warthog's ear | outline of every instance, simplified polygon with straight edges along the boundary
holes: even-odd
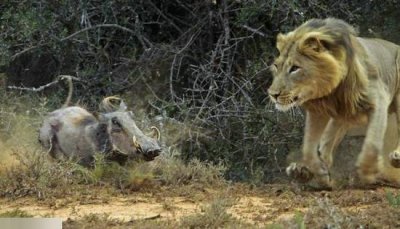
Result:
[[[105,112],[113,112],[119,109],[118,106],[118,104],[115,104],[119,101],[122,101],[121,98],[120,98],[116,96],[111,96],[104,98],[100,104],[99,105],[100,111]]]
[[[123,112],[127,110],[127,106],[124,101],[120,98],[116,96],[111,96],[103,99],[99,106],[100,110],[106,112],[110,112],[119,111]],[[116,104],[119,100],[119,104],[120,105]]]
[[[121,98],[121,100],[118,111],[122,111],[123,112],[127,110],[127,106],[123,100]]]

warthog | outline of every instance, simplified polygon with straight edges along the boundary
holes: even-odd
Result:
[[[39,133],[39,140],[42,146],[47,149],[49,153],[52,157],[57,159],[66,158],[72,158],[77,160],[79,164],[86,166],[92,166],[95,152],[103,153],[106,159],[123,162],[130,158],[141,158],[149,162],[161,153],[161,148],[159,144],[160,132],[156,127],[151,127],[155,133],[155,138],[146,136],[137,126],[133,119],[133,115],[131,111],[127,111],[127,107],[123,101],[117,97],[107,97],[102,101],[101,106],[104,112],[94,115],[79,106],[64,107],[56,110],[50,113],[45,119]],[[120,101],[119,107],[115,106],[111,101]]]

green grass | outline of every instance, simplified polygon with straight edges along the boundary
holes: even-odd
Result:
[[[285,229],[285,227],[283,225],[279,224],[268,224],[270,225],[266,225],[266,229]]]
[[[202,162],[197,159],[193,159],[186,163],[179,159],[171,156],[167,156],[156,161],[153,166],[153,170],[155,177],[165,185],[178,185],[197,184],[205,186],[214,186],[224,184],[224,180],[223,176],[226,169],[222,164],[214,164],[206,162]]]
[[[304,215],[300,212],[296,212],[295,217],[295,221],[297,225],[297,228],[300,229],[306,229],[305,223],[304,220]]]
[[[14,209],[16,210],[7,211],[3,213],[0,213],[0,218],[30,218],[34,216],[30,214],[25,211],[18,209]]]
[[[156,185],[169,186],[176,188],[191,185],[216,187],[225,184],[223,177],[224,166],[219,165],[215,165],[208,163],[203,163],[198,160],[193,160],[186,163],[177,158],[169,157],[160,158],[153,162],[132,162],[122,167],[117,163],[105,161],[101,155],[96,155],[94,168],[91,169],[83,167],[70,160],[57,162],[49,160],[48,155],[40,149],[32,150],[25,148],[18,148],[11,151],[15,162],[6,166],[0,170],[0,196],[12,197],[35,196],[40,199],[44,199],[48,197],[60,197],[88,190],[87,186],[92,186],[109,187],[115,190],[121,190],[125,192],[138,191],[144,188],[155,187]]]
[[[386,198],[390,206],[394,207],[395,208],[399,208],[400,206],[400,194],[394,194],[393,192],[387,191],[386,192]]]

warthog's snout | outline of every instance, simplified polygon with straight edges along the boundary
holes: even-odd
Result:
[[[154,149],[154,148],[152,149],[148,149],[143,151],[143,156],[144,160],[149,161],[155,160],[153,159],[158,156],[159,156],[160,152],[161,154],[161,149],[159,148]]]
[[[155,127],[151,127],[154,133],[154,137],[150,137],[143,135],[139,135],[138,138],[135,135],[133,138],[133,145],[137,150],[137,151],[142,157],[145,161],[150,161],[154,160],[155,157],[159,156],[162,150],[159,145],[160,135],[160,131]]]

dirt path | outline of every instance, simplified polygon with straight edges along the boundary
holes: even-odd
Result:
[[[231,204],[227,207],[226,211],[234,217],[238,218],[244,222],[256,225],[262,222],[262,224],[271,223],[276,220],[293,217],[294,212],[282,210],[282,206],[276,204],[270,197],[252,193],[241,193],[241,191],[213,190],[205,193],[203,192],[184,197],[180,196],[169,196],[163,197],[162,192],[155,195],[143,193],[114,197],[101,196],[93,197],[87,197],[83,200],[61,199],[39,201],[35,198],[21,198],[16,200],[4,199],[0,199],[0,214],[9,211],[17,209],[28,213],[37,217],[55,217],[62,218],[64,222],[66,219],[78,220],[83,217],[91,214],[102,215],[106,215],[111,219],[115,219],[126,222],[134,220],[149,219],[155,219],[179,221],[181,218],[198,213],[203,213],[205,208],[220,198],[228,199]]]
[[[200,210],[198,205],[187,201],[184,198],[174,197],[165,198],[165,202],[159,202],[152,198],[134,198],[128,197],[124,198],[118,197],[114,197],[104,202],[101,200],[94,200],[93,203],[80,203],[79,201],[67,203],[65,203],[61,200],[59,200],[52,206],[48,204],[38,202],[34,199],[30,198],[26,198],[11,202],[4,200],[0,203],[2,207],[0,213],[3,212],[18,209],[29,213],[36,216],[45,216],[58,217],[64,220],[71,219],[78,219],[86,215],[93,214],[106,214],[111,218],[126,221],[159,217],[167,219],[177,218],[187,214],[192,214]],[[167,201],[171,206],[166,206]]]
[[[136,193],[127,195],[86,197],[82,199],[57,199],[50,201],[39,201],[34,198],[21,198],[16,200],[0,199],[0,213],[18,209],[39,217],[58,217],[64,220],[78,220],[83,217],[91,214],[100,215],[106,215],[111,219],[116,219],[123,222],[128,222],[134,220],[150,219],[180,221],[184,217],[198,213],[203,213],[205,208],[220,198],[229,198],[232,203],[226,208],[226,212],[243,222],[258,226],[268,225],[274,223],[283,223],[292,221],[299,213],[308,225],[320,225],[315,221],[316,217],[324,222],[349,223],[364,225],[395,225],[400,221],[398,208],[390,206],[386,198],[388,192],[398,193],[395,189],[380,188],[373,190],[346,190],[327,192],[306,192],[296,193],[284,186],[272,186],[263,190],[251,191],[239,189],[228,191],[224,190],[200,191],[189,196],[170,195],[172,193],[157,193],[157,195],[145,193]]]
[[[33,198],[25,198],[14,201],[2,199],[0,202],[1,207],[0,214],[9,211],[17,209],[27,212],[38,217],[55,217],[62,218],[64,221],[68,219],[79,219],[86,215],[92,214],[101,215],[106,214],[111,218],[127,222],[133,220],[150,219],[157,218],[169,220],[178,220],[183,217],[201,212],[204,207],[211,203],[210,201],[201,201],[195,202],[184,197],[168,197],[162,200],[157,200],[157,198],[141,197],[113,197],[106,201],[100,200],[93,200],[93,203],[82,203],[78,201],[66,203],[62,200],[57,200],[54,205],[39,202]],[[290,217],[294,214],[288,213],[276,214],[278,208],[267,198],[263,198],[255,196],[246,196],[238,199],[227,211],[235,217],[240,218],[246,222],[251,223],[255,223],[254,217],[257,213],[265,216],[257,218],[258,220],[269,219],[275,218]]]

